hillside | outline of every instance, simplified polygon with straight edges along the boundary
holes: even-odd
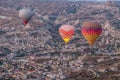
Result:
[[[14,80],[18,79],[19,80],[31,80],[29,79],[36,80],[120,80],[120,60],[119,62],[120,54],[120,6],[107,5],[106,3],[94,3],[76,2],[78,3],[70,2],[42,2],[31,0],[0,0],[0,80],[10,80],[8,79]],[[82,35],[80,29],[83,22],[90,20],[96,20],[102,25],[103,31],[102,33],[93,46],[89,46],[89,45]],[[63,41],[58,32],[59,27],[63,24],[69,24],[75,27],[75,34],[70,43],[66,45]],[[27,26],[23,25],[21,20],[18,15],[19,10],[24,7],[31,7],[35,13],[32,19]]]

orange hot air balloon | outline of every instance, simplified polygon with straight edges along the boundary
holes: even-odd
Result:
[[[81,31],[83,35],[86,39],[90,45],[94,45],[93,44],[102,32],[102,28],[100,24],[97,22],[91,21],[87,21],[83,23],[81,29]]]
[[[59,29],[59,33],[61,37],[62,37],[65,43],[68,43],[72,37],[74,33],[74,27],[70,25],[62,25]]]

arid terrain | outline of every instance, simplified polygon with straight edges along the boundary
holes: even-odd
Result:
[[[75,2],[59,1],[53,1],[55,2],[44,0],[45,1],[39,0],[0,0],[0,80],[120,80],[120,6],[109,2],[101,3],[90,2],[84,1]],[[88,21],[93,20],[97,21],[101,24],[103,29],[102,33],[93,46],[90,46],[82,35],[80,30],[81,26],[84,21]],[[58,31],[59,27],[63,24],[69,24],[75,27],[75,35],[68,44],[65,44],[59,34]],[[35,13],[28,25],[24,26],[21,19],[19,17],[19,10],[25,7],[30,7]],[[116,3],[120,3],[119,1]]]

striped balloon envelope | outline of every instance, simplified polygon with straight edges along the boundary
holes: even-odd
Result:
[[[59,33],[62,38],[66,44],[67,43],[68,43],[74,34],[74,27],[70,25],[62,25],[59,29]]]
[[[102,28],[100,24],[98,22],[92,21],[87,21],[83,23],[81,27],[81,31],[83,35],[90,45],[94,45],[93,44],[102,32]]]

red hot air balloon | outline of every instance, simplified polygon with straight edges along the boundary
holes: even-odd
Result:
[[[21,9],[19,12],[19,16],[22,20],[23,18],[23,23],[26,25],[29,21],[33,15],[33,14],[32,10],[28,8],[23,8],[25,9]]]
[[[70,25],[62,25],[59,29],[59,33],[61,37],[62,37],[65,43],[68,43],[74,34],[74,27]]]
[[[83,23],[81,29],[81,31],[83,35],[86,39],[90,45],[94,45],[93,44],[102,32],[102,28],[100,24],[97,22],[91,21],[87,21]]]

